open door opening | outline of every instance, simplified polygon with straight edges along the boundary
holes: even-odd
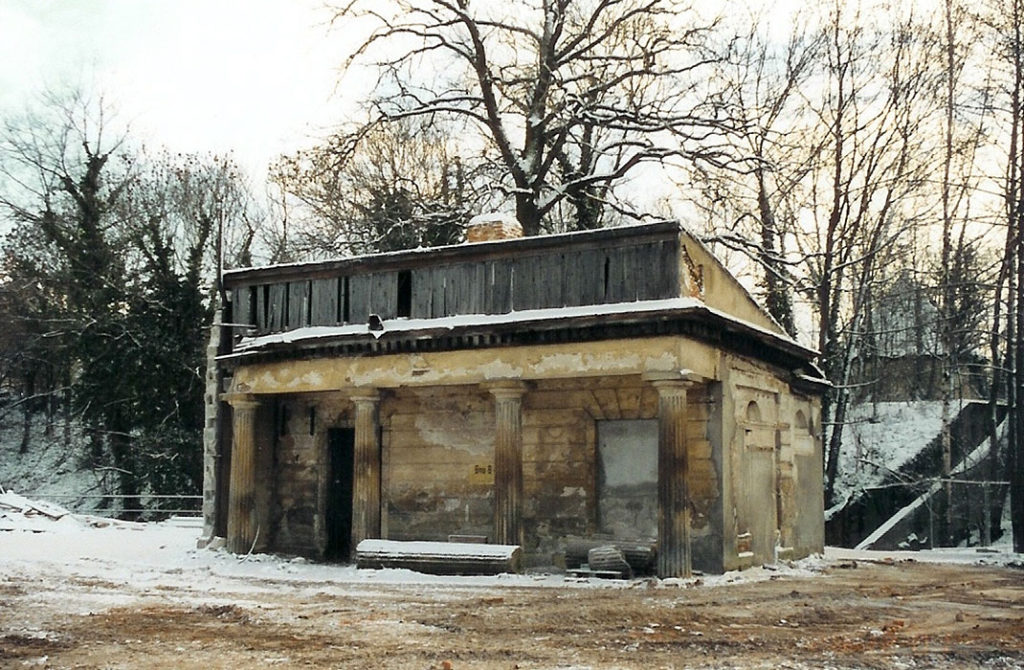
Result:
[[[354,428],[333,428],[328,430],[329,473],[326,512],[326,526],[327,536],[326,559],[344,561],[349,560],[352,549],[351,543],[353,496],[354,451],[355,433]]]

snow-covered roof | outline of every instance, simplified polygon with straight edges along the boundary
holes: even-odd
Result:
[[[699,300],[690,298],[675,298],[671,299],[636,302],[604,304],[518,311],[501,314],[470,314],[428,319],[397,318],[383,321],[383,330],[374,330],[366,323],[331,326],[305,327],[283,332],[253,337],[244,337],[235,347],[236,352],[262,348],[274,344],[305,342],[320,339],[335,339],[356,335],[368,335],[377,339],[390,334],[424,331],[454,331],[462,328],[531,323],[585,317],[604,316],[608,317],[668,310],[689,310],[703,305]]]
[[[625,325],[679,319],[699,321],[718,327],[717,332],[739,334],[803,362],[806,369],[803,375],[809,383],[826,383],[811,361],[817,354],[788,336],[743,320],[710,307],[697,298],[672,298],[667,299],[528,310],[498,314],[472,314],[429,319],[415,319],[403,318],[384,320],[380,329],[372,329],[368,323],[307,327],[276,333],[244,337],[235,345],[233,353],[220,357],[222,361],[245,359],[263,352],[286,349],[313,349],[351,343],[370,343],[384,338],[422,340],[447,336],[476,335],[499,330],[522,332],[550,330],[567,327]]]

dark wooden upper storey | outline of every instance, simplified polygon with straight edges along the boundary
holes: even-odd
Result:
[[[224,282],[232,303],[231,322],[248,325],[259,335],[307,327],[366,323],[372,313],[385,320],[399,318],[426,319],[475,314],[501,314],[517,311],[674,298],[680,296],[680,227],[675,221],[648,225],[398,252],[312,263],[282,265],[226,272]]]

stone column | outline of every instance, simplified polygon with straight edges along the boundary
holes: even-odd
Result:
[[[379,439],[379,392],[375,389],[362,389],[350,396],[355,406],[354,465],[353,474],[353,505],[351,527],[351,549],[353,557],[360,540],[380,537],[381,519],[381,459]]]
[[[217,365],[216,358],[220,350],[222,326],[214,325],[210,329],[210,337],[206,351],[206,367],[204,403],[205,419],[203,434],[204,453],[203,466],[203,500],[202,504],[203,526],[203,534],[197,544],[199,548],[205,547],[217,533],[218,525],[223,530],[226,519],[217,517],[225,514],[224,500],[218,498],[221,479],[220,470],[224,461],[221,456],[223,436],[222,417],[223,413],[220,392],[222,374]],[[215,324],[222,321],[222,310],[216,310],[213,320]]]
[[[658,558],[657,573],[660,578],[679,577],[689,577],[691,572],[690,513],[687,481],[688,461],[687,436],[687,389],[700,379],[688,371],[671,373],[644,375],[658,391],[659,402],[658,409],[659,432],[658,459]]]
[[[256,502],[256,470],[257,466],[256,423],[257,411],[260,404],[256,396],[251,394],[237,393],[223,397],[232,406],[232,443],[226,543],[228,550],[234,553],[246,553],[253,549],[260,533],[266,533],[268,529],[260,527]]]
[[[494,543],[510,545],[523,545],[522,519],[523,487],[522,442],[522,397],[527,387],[519,380],[490,384],[487,388],[495,398],[495,412],[496,432],[494,462],[495,470],[495,496]]]

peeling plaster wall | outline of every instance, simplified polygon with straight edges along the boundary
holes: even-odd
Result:
[[[681,295],[686,296],[699,297],[709,306],[752,323],[781,334],[782,329],[753,298],[737,280],[705,246],[684,232],[680,239],[680,271]]]
[[[824,502],[823,463],[823,446],[820,421],[820,399],[795,395],[793,399],[794,415],[800,411],[807,423],[800,426],[795,420],[792,426],[792,515],[788,520],[791,526],[791,543],[794,558],[823,552],[825,542],[823,516]]]
[[[590,537],[597,529],[597,420],[652,419],[657,416],[657,393],[636,375],[621,377],[603,377],[581,380],[551,380],[537,383],[524,399],[524,477],[525,497],[524,522],[527,548],[535,563],[562,565],[567,542],[574,538]]]
[[[495,401],[484,384],[493,368],[520,373],[528,386],[522,402],[524,552],[529,565],[562,565],[567,543],[598,534],[597,422],[658,419],[658,391],[642,377],[647,370],[694,368],[709,381],[688,389],[687,441],[693,569],[716,573],[774,559],[776,545],[798,557],[822,550],[820,407],[816,399],[794,394],[773,368],[681,338],[653,338],[636,342],[608,342],[479,351],[272,363],[239,368],[233,386],[256,392],[262,400],[260,450],[268,455],[262,481],[273,524],[262,531],[271,551],[321,557],[326,547],[327,433],[330,428],[354,426],[354,406],[348,397],[353,379],[374,379],[381,389],[381,535],[392,540],[445,540],[452,534],[493,536],[494,488]],[[758,417],[746,414],[750,402],[758,403]]]
[[[723,461],[723,525],[725,529],[723,569],[730,570],[773,561],[777,558],[797,558],[822,551],[824,542],[821,444],[816,435],[820,427],[820,401],[793,392],[769,367],[734,356],[723,355],[722,432],[727,456]]]
[[[476,386],[400,389],[382,402],[381,419],[384,434],[383,501],[382,535],[387,539],[446,541],[451,534],[493,536],[493,512],[494,406],[490,394]]]
[[[399,540],[446,540],[450,534],[492,536],[493,527],[494,400],[481,386],[401,388],[384,395],[381,404],[382,459],[382,536]],[[523,398],[524,550],[530,565],[563,565],[566,544],[574,538],[593,537],[597,526],[597,421],[631,419],[657,420],[658,393],[638,375],[534,382]],[[275,444],[275,527],[271,550],[320,557],[326,542],[323,520],[326,480],[326,432],[330,427],[352,425],[352,404],[339,394],[301,394],[281,397],[266,410],[277,422],[266,427]],[[690,454],[688,481],[694,503],[693,536],[696,569],[714,569],[722,530],[713,511],[720,506],[718,469],[714,462],[716,450],[709,439],[709,401],[705,389],[691,389],[688,435]],[[315,407],[315,422],[310,435],[310,409]]]
[[[611,340],[596,342],[422,353],[343,358],[322,358],[242,365],[234,374],[231,388],[235,392],[263,394],[280,393],[303,393],[362,387],[387,388],[473,384],[504,379],[567,379],[613,375],[641,374],[646,371],[666,371],[687,368],[706,378],[717,378],[717,356],[714,347],[683,337],[664,336],[635,340]]]
[[[688,393],[688,410],[687,433],[688,463],[687,483],[691,505],[691,561],[694,569],[707,572],[721,572],[722,539],[721,488],[722,484],[721,461],[722,446],[712,419],[715,415],[714,406],[714,391],[717,385],[713,384],[691,388]]]
[[[352,401],[338,394],[310,394],[280,397],[267,404],[272,408],[273,422],[268,427],[269,434],[273,436],[276,471],[274,490],[276,494],[272,509],[274,521],[273,549],[281,552],[319,558],[323,556],[327,542],[324,513],[328,472],[327,447],[327,430],[336,427],[351,427],[354,422]]]

